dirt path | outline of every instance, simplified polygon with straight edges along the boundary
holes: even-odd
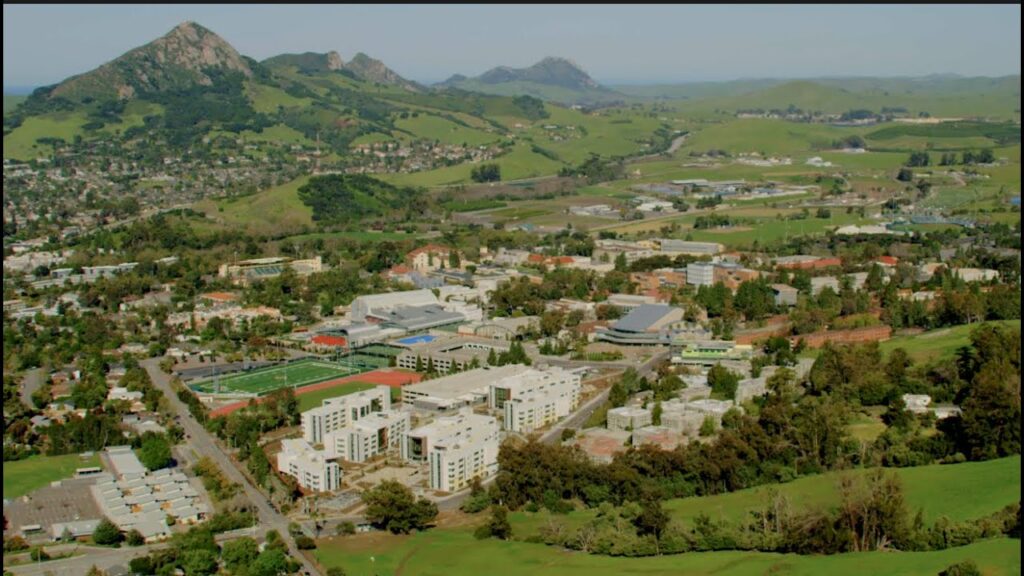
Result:
[[[405,554],[399,562],[395,569],[394,576],[402,576],[405,567],[410,558],[420,550],[423,546],[417,546]]]

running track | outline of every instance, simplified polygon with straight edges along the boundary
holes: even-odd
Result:
[[[296,389],[296,396],[341,385],[352,382],[363,382],[394,387],[400,387],[404,385],[418,382],[422,379],[422,375],[411,372],[402,372],[382,369],[318,383]],[[210,418],[225,416],[248,405],[249,401],[245,400],[223,406],[209,413]],[[257,403],[265,401],[267,396],[256,399]]]

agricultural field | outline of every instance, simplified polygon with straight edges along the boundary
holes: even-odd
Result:
[[[58,456],[52,456],[34,455],[22,460],[3,462],[3,495],[5,499],[16,498],[48,485],[54,481],[72,477],[78,468],[101,466],[99,458],[96,454],[85,458],[78,454],[69,454]]]
[[[957,349],[970,344],[969,338],[972,331],[978,328],[981,324],[963,325],[939,329],[908,336],[898,336],[878,344],[884,355],[897,348],[903,348],[915,362],[924,362],[944,358],[953,357]],[[1020,319],[990,322],[1000,326],[1020,329]]]
[[[356,369],[329,362],[317,360],[302,360],[297,362],[225,376],[221,378],[212,378],[189,386],[194,390],[207,393],[248,393],[262,395],[283,387],[292,387],[296,388],[358,373]]]

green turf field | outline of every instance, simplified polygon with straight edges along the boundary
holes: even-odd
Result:
[[[317,360],[303,360],[298,362],[229,375],[219,379],[208,379],[192,385],[194,390],[210,393],[217,391],[218,384],[221,393],[252,393],[261,395],[286,386],[296,388],[357,373],[360,370],[329,362]]]
[[[48,485],[54,481],[72,477],[78,468],[93,467],[101,466],[97,454],[83,459],[78,453],[58,456],[48,456],[36,455],[19,461],[3,462],[3,498],[16,498]]]

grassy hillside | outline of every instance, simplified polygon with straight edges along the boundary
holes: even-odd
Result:
[[[241,228],[257,234],[276,234],[288,231],[298,231],[313,225],[311,209],[299,200],[298,189],[308,181],[308,177],[302,177],[291,182],[259,192],[255,195],[219,201],[206,200],[196,204],[196,209],[203,212],[213,221],[227,226]]]
[[[957,522],[982,517],[1020,499],[1020,456],[982,462],[893,469],[902,481],[907,503],[912,515],[922,508],[927,523],[944,515]],[[741,520],[751,510],[757,509],[765,503],[769,486],[764,486],[726,494],[704,497],[668,500],[664,508],[677,520],[688,526],[701,512],[717,519]],[[789,483],[771,486],[785,496],[796,509],[838,504],[839,500],[836,483],[839,473],[829,473],[799,479]],[[517,538],[528,537],[545,524],[551,515],[544,511],[537,513],[518,512],[510,515]],[[582,510],[558,517],[571,525],[580,525],[594,517],[596,511]]]
[[[416,139],[437,140],[444,144],[459,145],[466,144],[473,146],[495,142],[501,137],[497,134],[463,126],[452,121],[433,114],[420,114],[417,116],[399,120],[395,122],[396,129],[410,133]]]
[[[353,576],[377,574],[434,575],[491,574],[501,576],[578,574],[582,576],[700,574],[758,575],[879,574],[932,576],[951,564],[968,558],[977,562],[986,576],[1020,574],[1020,540],[997,538],[962,547],[933,552],[903,553],[858,553],[827,556],[812,556],[751,552],[708,552],[630,559],[585,554],[522,541],[546,521],[546,514],[514,513],[510,515],[515,541],[474,540],[471,527],[485,516],[479,514],[475,520],[461,516],[443,523],[437,528],[405,537],[376,533],[319,539],[316,558],[326,566],[340,566]],[[1020,499],[1020,456],[992,461],[894,470],[902,480],[910,509],[923,508],[928,522],[943,514],[956,521],[984,516]],[[766,486],[730,494],[668,501],[666,507],[674,518],[687,522],[703,511],[713,517],[737,518],[761,504]],[[837,502],[834,472],[775,486],[797,507]],[[579,510],[559,519],[580,523],[593,513]]]
[[[85,112],[75,112],[57,112],[26,118],[22,124],[10,134],[5,136],[3,140],[3,157],[26,161],[39,157],[48,156],[52,151],[51,147],[37,142],[40,138],[59,138],[71,143],[76,135],[84,135],[83,125],[88,122]]]
[[[884,354],[898,348],[903,348],[911,358],[918,362],[944,358],[952,357],[958,348],[969,345],[969,338],[972,331],[978,328],[979,324],[943,328],[914,335],[897,337],[881,343],[880,347]],[[1002,321],[992,323],[1019,329],[1021,325],[1020,320]]]
[[[599,556],[567,551],[539,544],[474,539],[470,529],[435,529],[410,536],[392,536],[376,533],[319,539],[315,557],[326,567],[341,566],[349,576],[399,575],[404,576],[466,576],[482,574],[493,576],[688,576],[791,576],[850,575],[933,576],[952,564],[968,559],[974,560],[986,576],[1008,576],[1020,574],[1020,540],[997,538],[962,547],[933,552],[914,552],[894,553],[874,552],[819,556],[750,552],[700,552],[656,557],[630,558]]]
[[[27,95],[19,95],[3,94],[3,114],[7,114],[9,111],[13,110],[27,98]]]
[[[987,118],[1020,119],[1020,76],[1000,78],[973,78],[940,80],[863,78],[859,79],[821,79],[789,81],[765,80],[689,84],[676,87],[619,87],[625,92],[635,97],[648,98],[684,98],[679,109],[694,111],[722,110],[731,113],[738,109],[785,109],[791,104],[804,110],[816,110],[827,113],[838,113],[860,108],[879,111],[884,107],[904,107],[913,115],[925,111],[934,116],[978,116]]]

